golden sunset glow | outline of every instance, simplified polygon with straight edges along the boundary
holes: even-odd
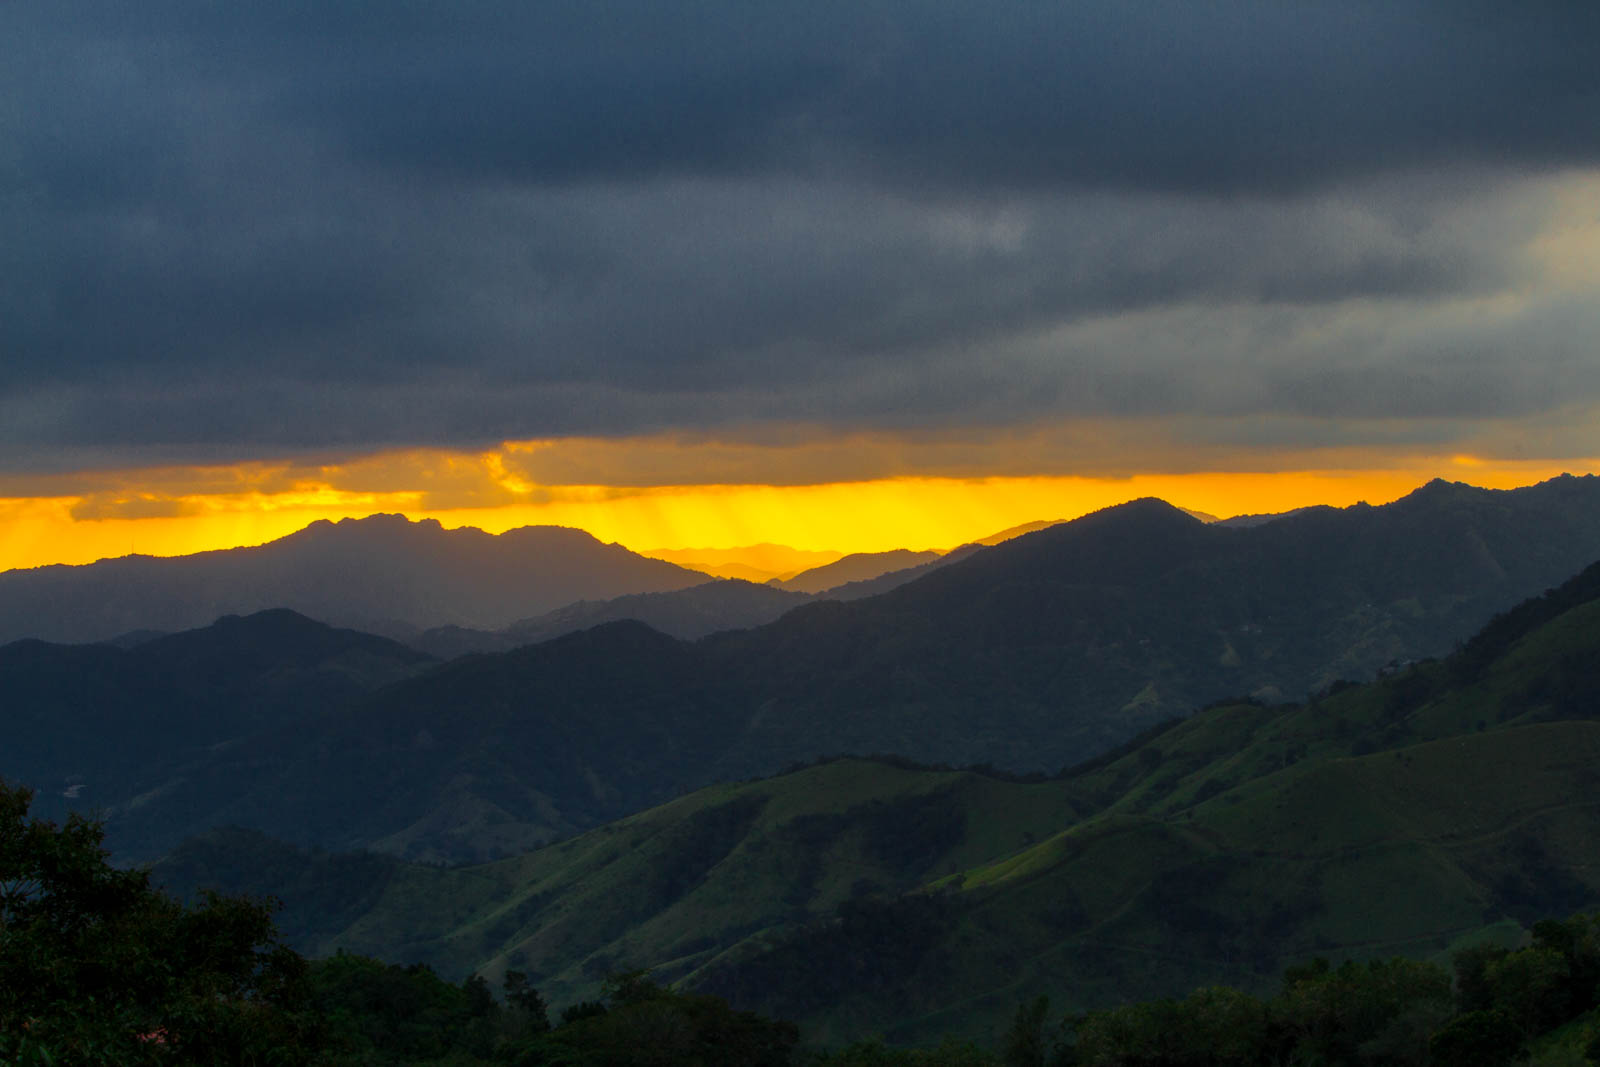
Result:
[[[1466,454],[1396,463],[1389,467],[1135,473],[1115,478],[1073,475],[895,476],[813,484],[549,484],[532,477],[523,459],[537,453],[558,464],[599,474],[605,465],[591,466],[596,452],[622,448],[630,458],[646,449],[622,444],[574,444],[546,443],[513,444],[478,454],[411,451],[343,462],[262,464],[220,468],[183,468],[75,475],[73,495],[0,498],[0,568],[82,563],[134,553],[165,556],[264,543],[316,522],[388,512],[495,532],[537,523],[575,527],[637,550],[726,547],[772,542],[807,550],[858,551],[947,548],[1030,521],[1067,519],[1130,499],[1152,496],[1213,516],[1277,512],[1310,505],[1388,502],[1439,476],[1490,488],[1513,488],[1567,472],[1600,470],[1600,461],[1561,464],[1494,460]],[[694,456],[677,456],[657,441],[662,474],[689,466]]]

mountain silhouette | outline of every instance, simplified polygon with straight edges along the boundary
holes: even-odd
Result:
[[[722,579],[668,592],[634,594],[600,601],[582,600],[493,632],[453,627],[433,628],[406,642],[443,660],[472,652],[497,652],[543,641],[610,622],[634,619],[670,636],[690,641],[721,630],[747,628],[771,622],[785,612],[810,600],[807,595],[738,579]]]
[[[706,783],[762,775],[821,755],[888,752],[931,763],[989,763],[1015,771],[1053,771],[1105,751],[1153,723],[1232,694],[1292,700],[1344,678],[1369,678],[1385,664],[1447,652],[1495,613],[1560,581],[1600,555],[1600,480],[1565,478],[1514,492],[1435,484],[1382,508],[1319,509],[1241,530],[1207,525],[1158,500],[1137,501],[980,550],[877,597],[807,604],[764,626],[682,643],[635,622],[618,622],[503,654],[471,656],[372,693],[317,723],[260,735],[188,771],[184,789],[113,810],[112,833],[159,854],[200,810],[302,843],[375,847],[425,859],[482,859],[491,848],[516,849],[597,824]]]
[[[891,551],[849,554],[831,563],[804,571],[788,579],[775,579],[770,583],[780,589],[806,593],[822,593],[853,582],[872,580],[886,574],[920,566],[940,559],[943,553],[931,551],[919,552],[903,549]]]
[[[212,760],[235,744],[254,752],[262,735],[315,720],[384,685],[412,676],[433,662],[430,656],[382,637],[327,626],[282,608],[247,617],[227,616],[207,627],[148,640],[127,651],[110,645],[59,645],[28,639],[0,647],[0,692],[6,693],[7,741],[0,749],[0,777],[39,789],[39,813],[54,816],[74,806],[101,809],[173,784],[188,764]],[[199,820],[209,814],[202,809],[189,814]]]
[[[452,626],[434,628],[404,640],[413,647],[444,660],[471,653],[501,652],[611,622],[634,619],[670,636],[692,641],[718,632],[751,628],[772,622],[790,610],[818,599],[854,600],[874,596],[911,581],[936,568],[966,557],[980,546],[967,544],[944,554],[908,553],[910,559],[931,554],[932,560],[832,587],[813,594],[791,591],[772,583],[759,584],[732,577],[668,592],[635,594],[599,601],[580,601],[494,631]],[[863,569],[872,574],[875,565]]]
[[[169,558],[130,556],[82,566],[55,566],[0,572],[0,642],[29,637],[61,642],[99,641],[136,630],[181,631],[203,626],[224,614],[249,614],[271,608],[286,607],[329,623],[400,635],[446,624],[491,629],[580,600],[682,588],[703,582],[706,575],[601,542],[581,530],[549,526],[525,527],[494,536],[472,528],[446,530],[435,520],[412,522],[396,514],[318,523],[259,547],[222,550]]]

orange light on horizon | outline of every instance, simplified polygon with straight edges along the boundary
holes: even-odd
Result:
[[[0,569],[92,561],[131,554],[174,555],[265,543],[321,519],[336,520],[386,511],[499,533],[519,526],[545,524],[583,528],[603,541],[616,541],[637,551],[733,547],[769,542],[801,549],[844,552],[947,548],[1035,520],[1064,520],[1138,497],[1155,497],[1213,516],[1278,512],[1319,504],[1387,503],[1439,475],[1487,488],[1513,488],[1568,472],[1584,473],[1600,464],[1508,463],[1461,455],[1445,461],[1386,469],[1140,474],[1118,478],[1054,475],[977,478],[903,477],[812,485],[538,486],[507,476],[505,493],[479,506],[429,507],[427,494],[417,490],[352,491],[306,480],[243,492],[185,492],[171,483],[160,493],[125,493],[97,511],[81,497],[0,498]]]

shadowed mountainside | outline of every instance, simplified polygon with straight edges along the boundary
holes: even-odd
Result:
[[[604,974],[641,967],[745,1007],[799,1019],[815,1039],[842,1040],[873,1031],[912,1041],[950,1032],[987,1040],[1023,1000],[1045,992],[1067,1010],[1181,993],[1210,982],[1266,990],[1287,964],[1311,957],[1427,956],[1474,939],[1511,938],[1531,920],[1600,904],[1600,723],[1593,695],[1600,686],[1600,566],[1499,618],[1457,652],[1303,704],[1223,703],[1156,730],[1057,779],[1032,781],[860,760],[837,760],[758,782],[714,786],[523,857],[447,871],[376,857],[313,855],[241,830],[194,839],[158,867],[157,877],[185,893],[206,885],[279,893],[289,902],[283,928],[311,952],[340,948],[432,963],[451,974],[523,969],[558,1005],[591,996]]]
[[[722,630],[746,628],[765,624],[811,599],[808,595],[737,579],[723,579],[669,592],[635,594],[602,601],[580,601],[493,632],[452,627],[430,629],[407,643],[443,660],[474,652],[501,652],[612,622],[635,620],[672,637],[690,641]]]
[[[1314,956],[1429,955],[1465,941],[1500,936],[1547,914],[1592,908],[1600,901],[1600,728],[1594,696],[1600,680],[1600,568],[1577,579],[1578,603],[1561,611],[1560,596],[1532,606],[1446,661],[1426,663],[1310,704],[1274,707],[1236,705],[1211,708],[1062,783],[1091,815],[1021,852],[934,881],[862,923],[845,914],[775,939],[751,938],[693,972],[692,984],[752,1008],[780,1006],[826,1033],[885,1027],[892,1037],[924,1037],[951,1027],[976,1034],[1024,997],[1046,992],[1079,1007],[1131,996],[1171,996],[1214,981],[1267,989],[1285,964]],[[902,945],[889,964],[837,997],[839,967],[885,941]]]
[[[816,599],[851,601],[880,595],[897,588],[940,568],[964,559],[983,548],[981,544],[976,543],[959,546],[930,561],[901,570],[888,572],[873,578],[853,581],[828,590]]]
[[[788,579],[774,579],[772,584],[778,588],[795,592],[819,594],[853,582],[867,581],[892,572],[899,572],[936,561],[944,555],[940,552],[899,549],[894,551],[849,554],[834,562],[807,570]]]
[[[1387,507],[1323,508],[1245,530],[1204,525],[1159,501],[1139,501],[1036,532],[940,568],[887,594],[850,603],[821,602],[794,610],[767,628],[708,638],[705,649],[762,688],[759,708],[721,770],[725,776],[773,769],[745,753],[809,759],[821,735],[843,752],[889,751],[928,761],[989,761],[1008,768],[1053,770],[1117,743],[1150,722],[1232,693],[1255,693],[1268,700],[1299,696],[1342,678],[1366,678],[1385,663],[1444,652],[1495,613],[1567,577],[1600,556],[1600,480],[1563,478],[1523,490],[1496,492],[1436,482]]]
[[[1052,771],[1104,751],[1154,722],[1235,692],[1275,700],[1320,689],[1339,677],[1370,677],[1383,664],[1446,651],[1494,613],[1570,574],[1600,552],[1600,480],[1566,478],[1521,491],[1491,492],[1437,482],[1386,508],[1323,509],[1240,531],[1207,526],[1158,501],[1134,502],[974,553],[879,597],[804,605],[768,626],[681,643],[635,623],[616,623],[500,655],[468,657],[384,689],[310,726],[262,734],[187,771],[183,788],[110,809],[112,841],[136,855],[157,855],[191,829],[193,811],[325,848],[370,846],[416,858],[478,859],[591,827],[712,782],[762,775],[825,754],[892,752],[921,761]]]
[[[793,608],[820,599],[853,600],[881,594],[913,580],[941,566],[965,558],[980,546],[966,545],[913,566],[854,581],[814,594],[789,591],[771,584],[758,584],[738,579],[724,579],[670,592],[635,594],[602,601],[580,601],[494,632],[453,626],[434,628],[406,640],[411,646],[443,660],[471,653],[502,652],[608,623],[634,620],[675,638],[691,641],[723,631],[753,628],[774,621]]]
[[[0,642],[30,637],[63,642],[102,641],[133,630],[179,631],[204,626],[220,616],[283,607],[332,623],[398,635],[447,624],[491,629],[579,600],[683,588],[703,582],[706,575],[602,543],[583,531],[559,527],[525,527],[494,536],[475,529],[444,530],[434,519],[413,523],[398,515],[378,515],[359,520],[321,521],[266,545],[167,558],[132,556],[81,566],[55,566],[0,572]]]
[[[43,816],[57,818],[71,806],[95,810],[113,804],[137,804],[154,789],[173,788],[187,764],[216,758],[232,746],[253,747],[255,737],[320,718],[385,685],[414,675],[434,662],[430,657],[385,638],[326,626],[280,608],[245,618],[228,616],[203,629],[150,639],[129,650],[106,645],[56,645],[29,639],[0,647],[0,688],[6,707],[6,743],[0,747],[0,778],[26,783],[40,790],[35,809]],[[188,814],[203,827],[209,814],[203,808]]]
[[[982,546],[991,547],[1025,534],[1032,533],[1056,525],[1065,520],[1037,520],[1011,527],[979,539],[974,543]]]
[[[650,557],[665,560],[717,577],[764,583],[773,579],[782,579],[841,558],[843,552],[828,550],[803,550],[770,542],[729,548],[649,549],[642,554]]]
[[[413,646],[445,659],[468,652],[500,651],[608,622],[634,619],[675,637],[691,641],[716,632],[762,626],[809,599],[854,600],[887,592],[943,565],[961,560],[977,550],[1056,523],[1034,521],[946,551],[897,550],[841,556],[835,553],[802,552],[775,545],[750,546],[744,549],[660,551],[653,554],[689,565],[701,560],[701,568],[736,583],[731,586],[704,585],[667,593],[630,595],[608,601],[575,603],[492,633],[445,626],[410,640]],[[742,552],[771,566],[808,557],[836,557],[834,561],[790,574],[763,572],[727,562],[726,556]],[[797,595],[771,597],[740,586],[760,582],[769,590]]]

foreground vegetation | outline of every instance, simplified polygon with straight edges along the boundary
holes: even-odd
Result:
[[[609,977],[600,1000],[569,1005],[553,1024],[542,997],[519,971],[506,972],[499,1000],[480,975],[452,985],[423,965],[400,966],[346,953],[312,963],[277,942],[268,903],[212,895],[187,908],[152,888],[147,873],[110,867],[97,824],[74,816],[63,827],[29,816],[30,791],[0,786],[0,1058],[14,1064],[506,1064],[524,1067],[642,1065],[715,1067],[981,1065],[1012,1067],[1223,1067],[1259,1064],[1367,1064],[1400,1067],[1503,1067],[1519,1060],[1567,1067],[1600,1059],[1600,1039],[1590,1018],[1600,1000],[1600,916],[1536,922],[1524,947],[1469,946],[1453,954],[1453,973],[1435,963],[1395,958],[1332,967],[1322,958],[1286,971],[1278,994],[1265,999],[1228,987],[1201,988],[1185,998],[1148,1001],[1053,1020],[1043,996],[1021,1005],[995,1051],[949,1040],[934,1049],[904,1050],[864,1041],[835,1051],[803,1050],[795,1024],[732,1009],[720,997],[669,991],[637,972]]]
[[[542,998],[517,971],[505,975],[502,1003],[480,976],[452,985],[423,965],[403,967],[345,953],[311,962],[278,942],[269,903],[212,895],[188,908],[152,888],[147,872],[119,870],[108,864],[100,825],[75,815],[62,826],[29,816],[30,790],[0,786],[0,1062],[12,1064],[323,1064],[478,1063],[596,1065],[646,1063],[740,1067],[788,1064],[799,1037],[796,1026],[732,1010],[719,998],[673,993],[634,973],[609,980],[602,1000],[572,1005],[552,1027]]]

